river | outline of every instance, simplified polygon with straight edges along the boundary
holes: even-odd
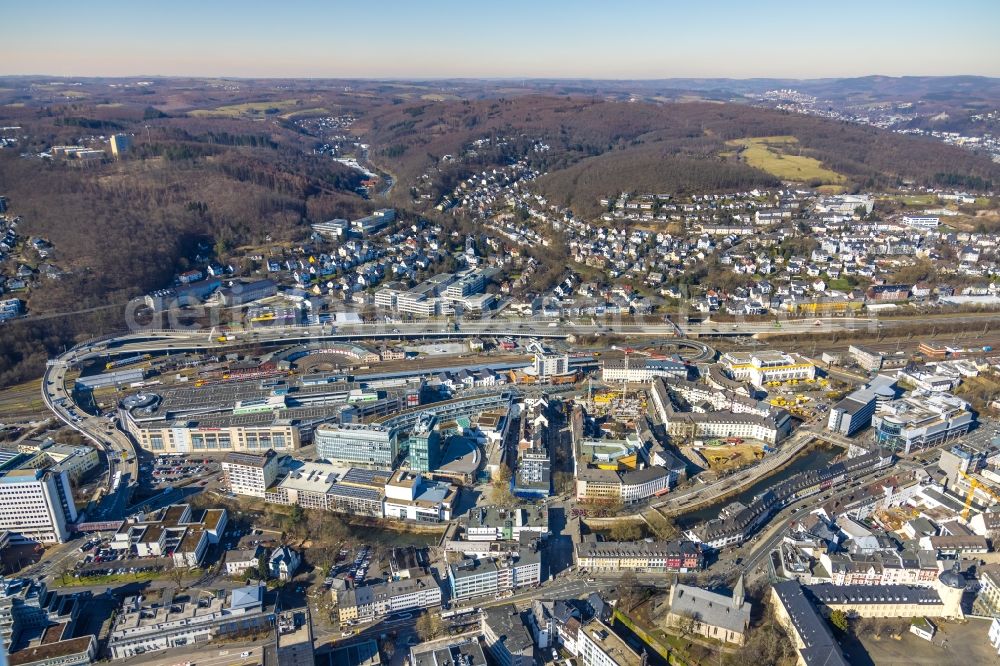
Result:
[[[792,462],[773,475],[768,476],[755,483],[745,490],[736,495],[727,497],[719,502],[680,515],[675,518],[675,523],[678,527],[687,528],[699,523],[718,517],[720,510],[730,503],[737,501],[747,504],[757,495],[763,492],[769,487],[782,481],[801,471],[820,469],[826,466],[838,456],[844,453],[844,449],[839,447],[819,446],[811,449],[795,458]]]

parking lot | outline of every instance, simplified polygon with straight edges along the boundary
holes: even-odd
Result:
[[[337,561],[330,569],[323,584],[328,588],[332,585],[335,579],[339,577],[356,585],[360,584],[364,581],[371,566],[371,550],[369,546],[361,546],[353,554],[347,549],[343,549],[338,553]]]
[[[148,487],[158,490],[179,484],[188,484],[193,482],[202,487],[207,486],[210,482],[210,477],[218,474],[221,470],[220,462],[212,459],[203,457],[199,455],[161,456],[150,461],[143,462],[140,466],[140,474],[144,479],[148,477],[151,482]]]
[[[87,576],[106,575],[119,575],[161,571],[170,567],[172,562],[171,557],[140,557],[134,553],[111,549],[110,544],[110,538],[94,536],[82,543],[78,548],[81,558],[73,569],[72,575],[76,578]]]

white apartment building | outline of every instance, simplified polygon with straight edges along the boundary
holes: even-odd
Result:
[[[538,377],[543,379],[548,377],[566,374],[569,372],[569,359],[568,354],[563,354],[547,352],[540,353],[536,352],[534,356],[534,369]]]
[[[337,602],[339,620],[341,624],[360,619],[370,620],[400,611],[439,606],[442,599],[441,589],[433,577],[428,575],[415,578],[405,578],[400,580],[335,591],[333,594]]]
[[[0,477],[0,530],[10,532],[10,542],[14,544],[29,543],[63,543],[69,538],[71,531],[68,525],[77,519],[68,473],[54,468],[37,469],[27,467],[8,471]]]
[[[683,362],[670,360],[650,359],[631,359],[627,360],[612,360],[604,361],[602,365],[602,382],[645,382],[657,377],[669,377],[681,379],[686,379],[688,375],[688,368]]]
[[[902,216],[902,223],[913,228],[924,229],[932,229],[937,228],[940,224],[940,217],[934,216]]]
[[[593,618],[582,626],[578,631],[577,645],[581,666],[640,666],[646,662],[645,656],[641,657],[633,650],[607,626],[597,618]]]
[[[234,494],[265,498],[266,490],[274,483],[278,473],[277,455],[273,449],[269,449],[265,452],[260,454],[252,453],[230,452],[222,463],[225,487]]]

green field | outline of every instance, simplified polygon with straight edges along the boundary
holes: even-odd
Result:
[[[284,119],[294,120],[296,119],[314,116],[322,116],[333,115],[332,112],[325,108],[318,107],[300,110],[296,110],[284,113],[282,113],[280,117]]]
[[[891,201],[897,201],[909,206],[926,206],[935,204],[938,200],[935,194],[908,194],[906,195],[895,195],[881,198],[882,200]]]
[[[295,99],[264,102],[251,102],[217,107],[213,109],[199,109],[190,111],[188,115],[195,117],[207,118],[220,117],[233,118],[248,115],[260,115],[270,110],[276,110],[276,112],[289,111],[301,104],[301,100]]]
[[[739,149],[739,155],[748,165],[758,168],[786,181],[806,182],[817,181],[826,185],[838,185],[847,181],[844,176],[823,166],[821,162],[811,157],[792,154],[785,149],[798,146],[798,140],[792,136],[773,136],[730,140],[728,145]]]

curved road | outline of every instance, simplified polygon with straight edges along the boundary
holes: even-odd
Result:
[[[48,363],[40,390],[47,406],[56,416],[107,452],[110,466],[108,484],[119,469],[127,486],[138,480],[138,463],[135,446],[128,435],[116,429],[107,421],[87,414],[75,406],[65,384],[66,370],[87,360],[104,355],[223,348],[249,345],[292,344],[334,340],[395,338],[458,338],[488,336],[561,339],[579,335],[596,336],[672,338],[696,346],[702,344],[685,336],[754,335],[762,333],[828,333],[832,331],[862,331],[912,323],[909,319],[876,321],[871,319],[834,317],[783,321],[779,327],[773,322],[716,323],[709,321],[681,327],[671,322],[597,324],[594,320],[569,321],[554,319],[494,319],[486,321],[464,322],[457,326],[446,322],[327,324],[307,326],[275,326],[226,332],[224,338],[215,330],[140,330],[118,336],[109,336],[80,344]],[[120,505],[112,507],[113,516],[125,508],[128,493],[126,488]],[[71,406],[77,413],[78,421],[67,412]],[[675,502],[681,497],[673,497],[668,501]]]
[[[41,393],[46,405],[59,419],[91,440],[97,448],[105,452],[109,466],[106,489],[110,492],[115,472],[122,472],[120,492],[110,496],[111,504],[102,509],[103,515],[88,516],[88,520],[101,519],[111,520],[123,518],[130,494],[129,487],[138,481],[138,460],[135,447],[127,434],[120,431],[109,421],[86,413],[76,405],[65,385],[65,376],[77,351],[71,351],[47,365],[41,384]],[[76,413],[76,420],[69,412],[70,408]]]

